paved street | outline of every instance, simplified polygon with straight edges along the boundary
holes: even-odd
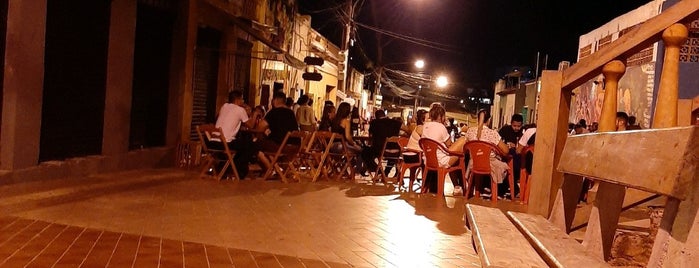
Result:
[[[155,169],[96,175],[91,177],[29,182],[0,186],[0,262],[2,267],[21,267],[27,264],[36,267],[158,267],[243,267],[467,267],[480,266],[471,244],[470,232],[464,227],[463,216],[464,198],[458,197],[437,198],[430,194],[399,193],[392,185],[374,185],[366,180],[354,182],[323,181],[315,183],[283,183],[279,181],[248,180],[235,182],[200,179],[195,172],[176,169]],[[452,185],[447,185],[447,193],[451,193]]]

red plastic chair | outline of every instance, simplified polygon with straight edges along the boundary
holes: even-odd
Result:
[[[498,147],[490,143],[482,141],[475,140],[464,143],[464,152],[468,152],[473,163],[472,168],[467,178],[468,184],[468,193],[472,193],[475,188],[475,196],[479,195],[478,187],[474,183],[474,178],[478,175],[487,175],[492,177],[491,173],[490,156],[492,151],[500,155],[509,162],[513,161],[509,155],[503,155]],[[514,179],[511,162],[509,163],[508,180],[510,187],[510,194],[514,200]],[[491,201],[495,204],[497,201],[497,182],[491,178]]]
[[[527,160],[527,154],[534,154],[534,145],[524,147],[521,153],[521,158],[520,181],[520,194],[521,198],[520,199],[523,204],[527,204],[528,203],[530,188],[530,178],[531,174],[526,170]]]
[[[423,151],[425,158],[425,163],[423,172],[422,189],[423,193],[428,191],[425,182],[425,176],[431,170],[436,171],[438,180],[438,196],[444,196],[444,188],[445,178],[448,173],[454,171],[461,170],[463,178],[466,174],[466,170],[464,162],[464,154],[462,153],[450,151],[441,143],[428,138],[420,138],[419,143],[420,147]],[[440,166],[437,156],[437,151],[443,151],[449,156],[455,156],[459,159],[456,165],[445,168]]]

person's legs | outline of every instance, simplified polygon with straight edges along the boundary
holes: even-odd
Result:
[[[377,156],[371,148],[372,147],[367,147],[369,148],[364,148],[360,153],[362,161],[364,162],[364,166],[366,167],[367,171],[372,172],[376,171],[376,170],[378,166],[375,160]]]
[[[244,179],[247,175],[249,171],[249,167],[250,161],[252,157],[252,144],[250,140],[242,139],[237,139],[229,143],[229,148],[235,152],[233,159],[234,164],[238,172],[240,179]]]
[[[510,149],[510,155],[512,156],[514,177],[515,189],[514,188],[515,195],[518,195],[520,190],[519,184],[520,178],[521,161],[521,157],[520,154],[517,154],[515,149]]]

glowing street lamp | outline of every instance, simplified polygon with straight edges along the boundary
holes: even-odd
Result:
[[[443,76],[439,76],[436,81],[437,86],[441,88],[443,88],[447,86],[448,85],[448,81],[447,77]]]
[[[420,69],[424,68],[425,64],[424,60],[418,59],[420,60],[416,60],[414,64],[416,68]]]

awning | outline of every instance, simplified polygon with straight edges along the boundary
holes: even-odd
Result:
[[[253,28],[251,20],[246,18],[240,17],[234,17],[233,20],[234,24],[244,31],[251,35],[269,47],[278,52],[283,53],[287,52],[280,47],[275,44],[269,39],[259,30]]]
[[[262,31],[253,26],[254,22],[248,19],[239,17],[232,19],[237,26],[257,39],[272,49],[282,54],[283,54],[282,61],[286,64],[294,68],[301,70],[305,69],[306,65],[302,60],[296,58],[280,47],[275,44],[269,39],[265,35]]]
[[[283,62],[290,66],[300,70],[304,70],[306,66],[306,64],[305,62],[301,60],[296,58],[290,54],[284,51]]]

